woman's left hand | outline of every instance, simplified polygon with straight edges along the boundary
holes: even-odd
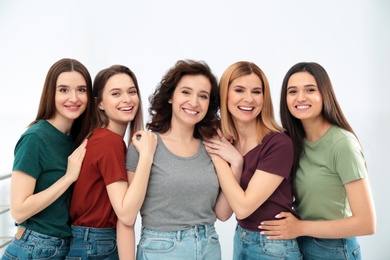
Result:
[[[272,240],[289,239],[293,239],[300,236],[299,232],[301,228],[300,225],[301,221],[295,217],[292,213],[288,212],[282,212],[275,216],[279,220],[269,220],[261,222],[258,227],[262,230],[260,234],[266,235],[268,239]]]

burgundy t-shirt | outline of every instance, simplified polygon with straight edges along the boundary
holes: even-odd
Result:
[[[110,202],[106,186],[122,179],[127,181],[127,173],[125,165],[125,158],[127,150],[126,145],[121,136],[105,128],[95,128],[88,140],[86,150],[86,154],[84,159],[79,177],[74,186],[70,209],[70,214],[72,221],[72,225],[97,228],[116,228],[117,217]]]
[[[292,208],[293,199],[292,184],[290,175],[293,162],[293,144],[291,139],[285,133],[270,133],[263,138],[262,143],[258,145],[247,153],[244,157],[244,163],[243,170],[240,182],[240,185],[245,191],[249,183],[249,182],[257,169],[263,171],[281,176],[284,178],[282,182],[274,192],[258,209],[245,219],[239,220],[237,218],[238,223],[242,228],[253,231],[260,231],[258,227],[261,221],[275,219],[275,215],[283,211],[292,213],[297,216],[297,215]]]

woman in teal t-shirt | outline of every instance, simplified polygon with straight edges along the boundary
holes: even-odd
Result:
[[[280,107],[282,124],[293,140],[295,152],[294,164],[296,200],[295,205],[296,211],[300,214],[301,220],[296,219],[291,213],[282,212],[276,217],[284,220],[265,221],[261,223],[260,228],[267,231],[262,231],[272,239],[288,239],[297,237],[304,259],[361,259],[360,248],[355,236],[369,235],[375,232],[376,221],[374,205],[369,182],[367,176],[367,171],[361,146],[357,138],[342,112],[335,95],[328,75],[324,68],[318,64],[302,62],[295,65],[287,72],[282,85]]]
[[[36,119],[29,126],[16,145],[11,184],[10,198],[11,212],[17,226],[17,232],[11,244],[7,247],[2,259],[64,259],[69,249],[69,242],[71,235],[69,219],[69,201],[71,193],[69,187],[77,180],[85,153],[86,141],[84,141],[89,131],[89,120],[91,112],[92,88],[91,78],[87,69],[79,61],[72,59],[62,59],[53,64],[47,74]]]

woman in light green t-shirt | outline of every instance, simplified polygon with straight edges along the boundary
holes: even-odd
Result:
[[[259,226],[270,239],[289,239],[298,237],[300,249],[305,259],[361,259],[360,248],[355,236],[371,235],[375,232],[376,224],[375,210],[363,154],[361,146],[357,138],[342,112],[335,95],[328,74],[322,66],[316,63],[301,62],[293,66],[287,73],[282,84],[280,108],[282,125],[288,132],[294,143],[294,163],[293,170],[296,199],[294,205],[302,220],[299,220],[290,213],[282,212],[275,217],[283,220],[264,221]]]

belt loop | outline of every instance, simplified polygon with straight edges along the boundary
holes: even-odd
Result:
[[[181,230],[180,230],[178,231],[177,232],[177,239],[180,243],[182,237],[181,236]]]
[[[21,238],[20,239],[20,240],[24,241],[28,241],[27,240],[31,232],[31,230],[29,229],[25,229],[25,231],[23,233]]]
[[[87,242],[88,241],[89,229],[90,228],[86,228],[85,231],[84,238],[84,242]]]
[[[209,224],[205,224],[204,226],[205,230],[205,236],[206,238],[210,235],[209,234],[208,235],[210,227]]]

